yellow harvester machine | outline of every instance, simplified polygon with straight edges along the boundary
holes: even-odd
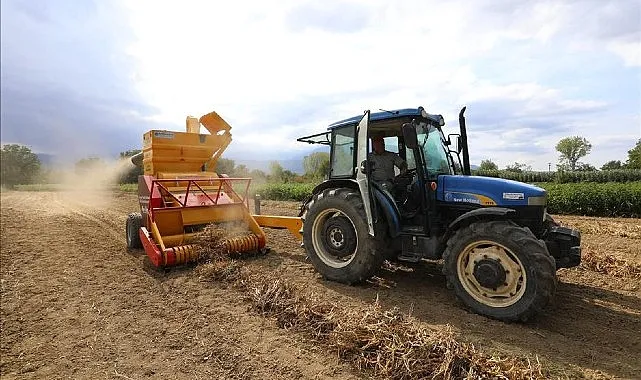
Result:
[[[195,236],[204,226],[214,223],[231,223],[243,225],[250,233],[238,237],[228,238],[224,242],[229,253],[265,250],[266,238],[261,227],[284,228],[301,237],[302,221],[297,217],[254,215],[250,213],[248,194],[251,178],[232,178],[215,171],[217,161],[231,141],[230,125],[214,111],[199,118],[187,117],[185,132],[161,130],[150,130],[143,135],[143,151],[131,159],[133,163],[144,168],[144,173],[138,179],[138,192],[140,212],[130,214],[126,223],[127,244],[129,248],[144,248],[152,263],[158,267],[174,266],[197,260],[197,254],[192,243]],[[209,134],[201,134],[201,124]]]

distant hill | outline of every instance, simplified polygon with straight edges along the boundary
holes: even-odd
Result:
[[[281,166],[286,170],[289,170],[298,174],[304,174],[303,160],[305,156],[315,152],[329,152],[329,148],[325,146],[316,146],[312,149],[291,156],[283,154],[284,157],[279,157],[260,159],[251,159],[237,158],[243,154],[230,155],[228,158],[234,160],[236,166],[241,164],[247,166],[247,168],[251,170],[256,169],[268,172],[269,170],[269,163],[272,161],[278,161]],[[254,153],[252,156],[257,157]]]
[[[286,170],[289,170],[295,173],[300,174],[304,174],[303,163],[303,156],[301,156],[300,159],[278,160],[251,160],[233,159],[236,166],[241,165],[245,165],[250,170],[258,169],[268,173],[269,170],[269,163],[272,161],[278,161],[281,166]]]
[[[295,173],[300,174],[304,174],[303,160],[306,155],[301,155],[300,158],[295,158],[283,160],[277,160],[280,164],[285,170],[289,170]],[[265,172],[269,172],[269,163],[275,160],[250,160],[234,159],[236,167],[241,164],[246,165],[249,170],[257,169]],[[470,164],[471,170],[479,170],[479,165]]]

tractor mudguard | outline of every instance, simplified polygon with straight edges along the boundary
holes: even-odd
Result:
[[[301,217],[304,213],[305,207],[313,198],[317,194],[328,188],[348,188],[358,190],[358,185],[356,181],[351,179],[332,179],[330,180],[326,180],[316,186],[312,191],[310,196],[305,199],[302,203],[298,216]]]
[[[384,191],[376,184],[372,182],[372,190],[374,197],[384,214],[389,228],[390,237],[395,238],[400,234],[400,213],[392,197],[388,192]],[[349,179],[334,179],[330,180],[327,180],[321,183],[314,188],[311,195],[303,202],[298,217],[302,216],[305,210],[305,205],[317,194],[329,188],[349,188],[358,191],[359,189],[358,184],[355,180]]]
[[[382,191],[379,187],[375,185],[372,189],[378,205],[379,205],[383,212],[388,225],[389,233],[391,238],[396,238],[400,233],[400,213],[396,204],[391,195],[386,191]]]
[[[485,207],[481,208],[478,208],[467,212],[461,215],[449,224],[448,228],[444,237],[445,242],[458,229],[463,225],[472,223],[472,222],[484,219],[491,219],[493,220],[507,217],[511,214],[517,213],[513,209],[501,207]]]

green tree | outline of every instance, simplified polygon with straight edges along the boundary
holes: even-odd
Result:
[[[576,170],[578,160],[590,153],[592,146],[587,139],[579,136],[574,136],[561,139],[556,146],[556,150],[561,154],[560,161],[563,164],[567,165],[571,171]]]
[[[478,170],[483,171],[499,170],[497,164],[492,161],[488,159],[486,160],[482,160]]]
[[[635,147],[628,151],[628,159],[626,163],[626,167],[630,169],[641,169],[641,139],[639,139],[636,144]]]
[[[285,183],[294,182],[295,182],[298,177],[297,174],[289,170],[283,170],[282,174],[281,181]]]
[[[139,149],[132,149],[134,150],[129,150],[122,152],[121,151],[119,155],[121,159],[128,158],[129,158],[141,152],[141,150]]]
[[[240,164],[234,168],[234,177],[242,178],[246,178],[250,176],[250,174],[249,170],[246,165],[242,164]]]
[[[515,172],[519,173],[525,171],[531,171],[531,167],[525,164],[524,164],[517,162],[513,163],[515,164],[507,165],[505,169],[505,170],[511,172]]]
[[[591,171],[597,171],[597,170],[593,165],[586,163],[578,163],[576,167],[576,171],[586,172]]]
[[[618,160],[613,160],[606,162],[601,168],[601,170],[612,170],[623,169],[623,164]]]
[[[284,170],[281,164],[277,161],[270,161],[269,166],[269,174],[273,182],[283,182]]]
[[[37,155],[31,151],[28,147],[17,144],[7,144],[2,146],[0,153],[0,181],[2,185],[12,188],[19,184],[29,184],[33,182],[40,170],[41,163]]]
[[[234,171],[235,165],[235,161],[230,159],[222,158],[223,157],[219,158],[217,162],[215,171],[219,174],[226,174],[231,175]]]
[[[258,169],[254,169],[249,173],[249,177],[250,177],[258,182],[265,182],[267,179],[267,174],[263,171]]]
[[[314,152],[309,155],[304,157],[303,162],[303,167],[305,172],[305,176],[313,178],[320,178],[324,177],[327,173],[329,169],[329,153],[325,152]]]
[[[328,174],[329,176],[330,166],[330,161],[328,160],[324,162],[319,170],[319,172],[323,173],[324,174],[320,177],[318,178],[327,178]]]

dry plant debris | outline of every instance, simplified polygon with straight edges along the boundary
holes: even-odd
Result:
[[[617,258],[611,255],[605,255],[603,256],[597,255],[590,251],[583,252],[580,266],[588,270],[616,277],[641,279],[641,265],[622,259]]]
[[[349,362],[356,368],[379,377],[397,379],[535,379],[545,377],[538,360],[513,356],[498,357],[478,351],[474,345],[459,341],[451,330],[439,331],[418,324],[412,317],[402,313],[397,309],[383,310],[377,302],[364,309],[354,310],[322,300],[315,293],[304,292],[292,283],[281,279],[271,279],[260,273],[253,273],[239,262],[228,257],[221,248],[221,241],[227,237],[223,229],[207,227],[199,240],[203,262],[199,267],[200,278],[228,282],[244,293],[253,310],[264,316],[273,317],[279,327],[299,331],[314,341],[330,348],[343,360]]]
[[[608,235],[617,237],[621,237],[633,239],[641,239],[641,222],[637,219],[627,218],[619,218],[621,219],[612,218],[580,217],[566,216],[561,221],[561,225],[565,225],[580,230],[582,234],[587,234]]]

